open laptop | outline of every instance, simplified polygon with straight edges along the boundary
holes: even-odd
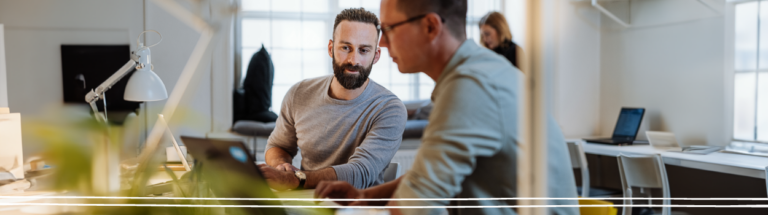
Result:
[[[239,141],[221,140],[189,137],[181,136],[181,140],[186,146],[190,154],[195,158],[196,164],[193,170],[194,177],[198,177],[206,182],[216,197],[223,198],[278,198],[271,190],[255,162],[253,156],[247,153],[247,149],[243,143]],[[285,211],[281,208],[242,208],[245,214],[285,214]],[[220,201],[221,204],[238,205],[281,205],[281,201]]]
[[[645,112],[645,108],[631,108],[623,107],[620,112],[620,114],[612,136],[611,138],[597,139],[583,139],[586,141],[592,143],[596,143],[616,145],[631,145],[635,139],[639,130]]]

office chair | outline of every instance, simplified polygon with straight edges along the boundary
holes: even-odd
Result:
[[[589,171],[588,167],[585,153],[582,146],[583,141],[576,142],[567,142],[570,157],[572,165],[572,168],[576,169],[576,168],[580,169],[582,181],[581,188],[579,191],[580,196],[585,197],[589,197],[590,188],[590,184]]]
[[[385,168],[383,178],[385,183],[396,179],[401,176],[401,168],[399,164],[399,163],[394,162],[396,163],[391,163]]]
[[[658,188],[662,189],[663,197],[668,199],[663,199],[663,205],[670,205],[670,190],[666,170],[661,155],[629,155],[621,154],[617,157],[624,196],[626,198],[632,198],[632,187],[647,188]],[[670,207],[663,207],[661,215],[672,215]],[[622,215],[631,215],[631,208],[625,206]],[[624,205],[632,205],[632,199],[624,199]],[[646,195],[650,198],[650,192]],[[678,212],[674,214],[685,214]]]
[[[768,190],[768,166],[766,166],[765,169],[766,182],[767,192]]]
[[[583,147],[584,141],[579,140],[577,141],[568,141],[567,144],[572,165],[572,168],[580,170],[581,174],[581,186],[577,187],[577,191],[581,197],[599,197],[612,196],[621,194],[621,192],[616,190],[612,190],[596,188],[590,188],[590,176],[587,159]]]

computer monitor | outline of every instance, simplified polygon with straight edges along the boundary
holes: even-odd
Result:
[[[634,140],[636,137],[638,132],[645,112],[645,108],[632,108],[622,107],[618,120],[613,133],[612,139],[629,139]]]

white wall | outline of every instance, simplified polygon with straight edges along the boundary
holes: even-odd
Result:
[[[223,17],[213,14],[213,18],[220,21],[221,25],[218,30],[219,34],[217,34],[212,43],[212,48],[211,85],[211,91],[213,95],[211,103],[212,119],[211,132],[220,132],[227,131],[233,126],[233,92],[235,80],[234,74],[235,68],[235,63],[234,26],[235,22],[234,17]],[[226,3],[212,5],[213,11],[223,11]]]
[[[151,1],[147,1],[146,8],[146,28],[156,30],[163,34],[163,42],[152,49],[152,54],[156,72],[165,83],[169,93],[173,93],[174,88],[201,34],[161,8]],[[181,135],[204,136],[206,132],[210,131],[211,117],[211,89],[210,80],[211,64],[210,51],[199,64],[191,81],[174,116],[169,123],[180,123],[184,126],[172,126],[175,135]],[[167,101],[150,102],[150,123],[155,122],[157,114],[161,112]],[[152,36],[147,39],[152,41],[157,36]]]
[[[566,137],[611,136],[621,106],[644,107],[648,110],[638,138],[645,139],[644,130],[674,131],[683,144],[726,145],[729,139],[727,92],[728,84],[724,69],[726,63],[724,1],[714,0],[678,0],[674,1],[658,0],[633,1],[629,28],[622,27],[611,19],[590,6],[589,1],[558,1],[556,26],[557,31],[555,64],[553,112],[561,126]]]
[[[503,11],[508,23],[512,36],[512,41],[525,50],[524,46],[526,43],[525,36],[526,38],[525,30],[525,26],[527,22],[526,11],[526,0],[504,0],[504,6]]]
[[[4,24],[0,24],[0,107],[8,107],[7,83],[6,72],[5,52],[4,39]]]
[[[143,13],[141,1],[132,1],[110,0],[106,1],[78,0],[57,1],[53,0],[16,1],[10,0],[0,0],[0,22],[5,24],[5,36],[7,57],[8,101],[12,112],[21,112],[25,158],[39,152],[41,145],[35,141],[34,135],[29,128],[31,121],[42,117],[46,110],[63,106],[60,44],[131,44],[131,49],[135,49],[135,38],[143,29]]]
[[[600,25],[601,21],[600,13],[589,5],[585,3],[566,1],[557,1],[557,28],[556,37],[557,54],[555,74],[552,81],[553,95],[553,114],[559,123],[565,136],[570,138],[587,137],[600,135],[599,125],[600,111],[600,58],[601,36]]]
[[[131,50],[136,49],[135,38],[145,29],[157,30],[163,34],[163,41],[152,49],[152,61],[155,71],[165,84],[170,95],[200,35],[195,31],[150,1],[96,0],[32,0],[28,1],[0,0],[0,22],[5,24],[7,60],[8,98],[11,111],[22,113],[22,126],[29,125],[29,119],[42,117],[48,108],[62,107],[63,103],[61,72],[60,44],[131,44]],[[220,131],[227,130],[231,124],[231,90],[233,73],[232,66],[222,66],[229,58],[221,58],[215,73],[211,73],[212,66],[210,51],[202,60],[189,87],[184,95],[176,115],[171,121],[176,137],[182,135],[203,136],[213,130]],[[149,127],[154,124],[156,118],[166,101],[149,102]],[[25,155],[39,152],[38,148],[26,148],[38,145],[25,128],[24,138]],[[221,91],[230,92],[224,95],[218,92],[216,102],[212,102],[212,83]],[[221,39],[214,41],[212,47],[228,42],[231,35],[223,35]],[[148,45],[157,42],[158,36],[147,33]],[[218,123],[214,130],[212,122],[215,117]],[[213,113],[213,106],[220,112]]]
[[[206,5],[201,8],[197,8],[192,5],[182,5],[191,11],[204,11],[203,18],[216,20],[216,24],[212,25],[218,32],[210,42],[202,59],[198,64],[197,69],[179,105],[176,114],[170,122],[176,136],[184,135],[201,137],[210,132],[221,132],[229,130],[232,124],[232,89],[234,89],[234,44],[232,40],[232,17],[227,18],[223,12],[227,6],[227,2],[218,2],[210,6]],[[153,50],[153,62],[157,71],[164,71],[164,74],[157,73],[164,81],[170,93],[178,80],[200,38],[201,34],[151,1],[147,1],[145,18],[147,29],[152,29],[163,33],[163,42]],[[166,101],[158,101],[150,104],[151,116],[156,116],[165,105]],[[153,122],[157,117],[151,117],[149,122]],[[166,62],[161,65],[155,61]],[[150,41],[157,36],[150,36]],[[209,14],[212,10],[216,14]]]
[[[621,106],[645,107],[647,111],[639,138],[645,139],[643,130],[673,131],[684,145],[696,144],[725,145],[728,141],[724,105],[725,101],[723,75],[725,57],[724,52],[724,17],[696,1],[680,1],[646,1],[632,10],[635,27],[619,28],[608,17],[603,17],[603,30],[601,34],[600,55],[600,118],[602,135],[610,135],[617,119],[619,110]],[[717,10],[722,11],[722,5],[715,5]]]

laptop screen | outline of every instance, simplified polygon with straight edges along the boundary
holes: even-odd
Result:
[[[636,136],[642,121],[644,114],[644,108],[622,108],[613,134],[612,138],[623,138],[634,139]]]

